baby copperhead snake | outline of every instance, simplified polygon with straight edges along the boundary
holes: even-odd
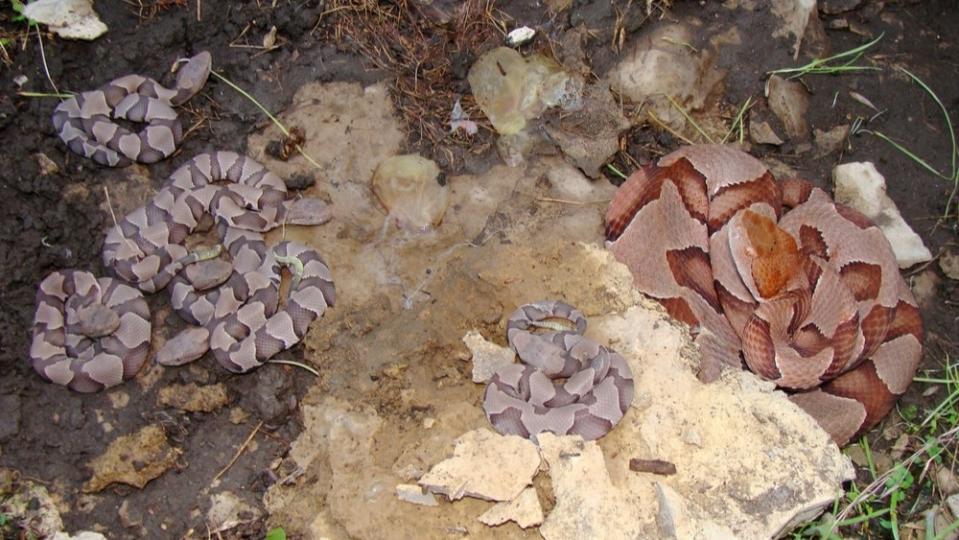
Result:
[[[150,312],[145,300],[139,291],[112,278],[98,278],[89,272],[74,270],[52,272],[41,282],[37,296],[37,310],[34,321],[33,338],[29,352],[34,369],[46,379],[79,392],[95,392],[118,384],[134,376],[147,358],[151,332]]]
[[[311,323],[334,303],[334,288],[330,270],[316,250],[288,241],[269,249],[260,233],[284,224],[321,224],[330,218],[329,210],[323,202],[311,199],[286,200],[285,184],[262,165],[245,156],[223,151],[199,155],[177,169],[156,195],[145,205],[132,211],[108,231],[103,250],[103,263],[119,277],[145,292],[157,292],[172,283],[171,299],[176,311],[193,325],[167,342],[156,355],[158,363],[176,366],[198,358],[211,348],[217,361],[229,371],[242,373],[258,367],[275,354],[301,341]],[[65,279],[56,272],[41,284],[31,352],[34,368],[47,379],[81,391],[98,391],[132,377],[143,363],[150,339],[149,313],[140,291],[105,277],[98,282],[90,274],[73,272]],[[232,258],[230,262],[218,259],[221,249],[190,251],[183,245],[189,235],[202,227],[206,216],[212,216],[220,242]],[[285,266],[292,270],[292,284],[284,305],[280,307],[280,269]],[[105,328],[96,321],[113,317],[126,324]],[[79,348],[70,344],[94,338],[102,340]],[[76,375],[72,379],[64,374],[65,365]]]
[[[198,92],[206,82],[212,67],[212,58],[209,52],[204,51],[181,63],[174,88],[166,88],[153,79],[139,75],[128,75],[113,80],[99,88],[63,100],[55,109],[52,120],[56,132],[71,151],[106,166],[126,166],[132,162],[153,163],[171,156],[181,141],[183,130],[177,114],[173,107],[182,104]],[[113,121],[117,119],[147,123],[146,127],[137,134]]]
[[[611,430],[622,418],[632,401],[634,385],[630,368],[620,354],[585,337],[586,320],[582,313],[568,304],[557,301],[543,301],[520,306],[507,322],[507,336],[509,344],[523,362],[503,366],[492,376],[486,389],[483,407],[489,420],[497,431],[529,438],[543,432],[551,432],[558,435],[577,434],[588,440],[597,439]]]
[[[326,204],[314,199],[288,200],[284,182],[253,159],[231,152],[215,152],[197,156],[176,170],[156,195],[144,206],[137,208],[109,229],[103,251],[104,264],[136,289],[111,278],[97,278],[86,272],[70,270],[52,273],[40,284],[30,354],[33,367],[46,379],[82,392],[100,391],[134,376],[146,359],[151,335],[150,313],[140,291],[155,293],[170,284],[173,309],[194,325],[167,342],[157,355],[158,362],[175,366],[196,359],[211,348],[219,363],[233,372],[246,372],[302,340],[310,323],[334,303],[334,288],[330,270],[317,251],[290,241],[268,248],[261,233],[284,224],[303,225],[322,224],[332,217]],[[148,163],[171,156],[183,132],[172,108],[199,91],[210,71],[210,54],[203,52],[187,61],[180,69],[176,89],[165,89],[154,80],[136,75],[119,78],[101,88],[64,101],[54,112],[53,123],[70,150],[110,167],[137,161]],[[190,234],[205,227],[211,216],[220,242],[216,249],[190,251],[184,244]],[[284,303],[278,291],[282,267],[291,269],[293,281]],[[111,121],[111,116],[149,124],[137,135]],[[217,259],[225,246],[231,261]]]
[[[284,224],[309,225],[323,224],[332,217],[326,204],[314,199],[287,200],[284,182],[258,162],[236,153],[220,151],[196,156],[175,171],[157,195],[142,207],[135,209],[108,231],[103,250],[103,263],[118,276],[145,291],[156,292],[172,282],[171,299],[174,309],[193,326],[167,342],[157,355],[158,363],[177,366],[200,357],[211,347],[220,365],[239,374],[255,368],[277,353],[301,341],[310,323],[334,303],[334,288],[330,270],[318,252],[300,244],[287,241],[268,249],[261,233]],[[231,263],[215,258],[220,252],[204,250],[190,252],[183,244],[187,237],[203,225],[204,216],[212,216],[220,243],[230,255]],[[285,266],[292,269],[293,283],[283,308],[279,307],[280,268]]]
[[[703,355],[700,377],[709,380],[717,377],[722,365],[740,366],[743,360],[751,370],[791,393],[791,399],[817,420],[841,447],[883,419],[910,383],[922,353],[923,327],[917,305],[899,270],[889,243],[878,228],[861,213],[835,202],[823,191],[800,179],[777,182],[761,162],[734,147],[711,145],[685,146],[633,174],[617,191],[606,213],[608,247],[617,259],[629,266],[637,289],[661,302],[673,317],[694,326]]]

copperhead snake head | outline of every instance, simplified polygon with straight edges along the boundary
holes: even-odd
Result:
[[[530,438],[541,432],[551,432],[558,435],[577,434],[588,440],[597,439],[611,430],[622,418],[632,401],[634,386],[631,372],[624,358],[618,353],[583,336],[586,328],[586,320],[583,314],[568,304],[558,301],[543,301],[520,306],[507,322],[507,336],[510,347],[517,353],[522,363],[508,364],[494,373],[485,391],[483,407],[488,419],[498,432]]]
[[[923,327],[918,307],[899,270],[889,243],[878,228],[861,213],[833,201],[824,191],[801,179],[778,182],[760,161],[731,146],[700,145],[684,147],[635,172],[617,191],[606,213],[608,249],[631,270],[637,289],[662,303],[671,316],[692,325],[703,354],[700,376],[707,380],[716,379],[722,366],[745,366],[790,393],[790,399],[815,418],[841,447],[882,420],[911,382],[922,354]]]
[[[56,107],[52,116],[53,125],[60,139],[75,153],[93,160],[102,165],[113,167],[128,165],[132,162],[153,163],[173,155],[182,138],[183,132],[178,115],[173,108],[185,102],[201,89],[209,76],[212,64],[211,54],[204,51],[180,63],[174,88],[166,88],[153,79],[139,75],[128,75],[115,79],[95,90],[84,92],[64,100]],[[147,124],[139,133],[135,133],[115,122],[120,119]]]

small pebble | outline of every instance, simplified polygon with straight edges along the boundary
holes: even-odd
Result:
[[[425,506],[437,506],[438,504],[433,494],[425,491],[419,485],[411,484],[399,484],[395,487],[397,497],[402,501]]]
[[[288,189],[295,190],[301,190],[313,186],[316,182],[315,175],[297,174],[285,179],[285,183]]]

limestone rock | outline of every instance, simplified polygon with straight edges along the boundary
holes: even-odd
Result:
[[[644,34],[618,64],[611,69],[607,77],[610,87],[620,95],[654,114],[659,121],[675,129],[683,130],[687,119],[668,101],[670,97],[689,112],[703,109],[710,94],[723,79],[724,73],[713,68],[712,55],[708,51],[695,52],[685,45],[694,41],[688,28],[681,25],[666,25]]]
[[[179,451],[169,446],[163,430],[159,425],[151,424],[132,434],[121,436],[114,440],[103,454],[93,459],[88,466],[93,470],[93,477],[83,485],[83,491],[88,493],[97,492],[113,483],[124,483],[141,489],[151,480],[158,477],[174,466],[179,455]]]
[[[507,42],[510,46],[515,47],[525,44],[532,40],[536,34],[535,30],[527,26],[523,26],[510,31],[507,35]]]
[[[93,7],[93,0],[38,0],[25,5],[23,15],[28,19],[46,25],[55,33],[64,38],[73,39],[93,40],[106,32],[108,28],[99,18]]]
[[[529,56],[526,60],[528,70],[527,81],[527,94],[524,101],[524,110],[528,118],[536,118],[549,108],[557,107],[565,111],[577,111],[584,107],[583,98],[585,81],[582,77],[569,73],[560,64],[545,56],[537,53]]]
[[[421,486],[413,484],[398,484],[395,489],[397,497],[401,500],[407,502],[424,506],[436,506],[439,504],[432,493],[425,492]]]
[[[517,498],[511,501],[498,503],[477,518],[483,523],[490,526],[496,526],[511,520],[524,529],[541,524],[544,518],[543,512],[534,488],[528,487],[523,490]]]
[[[211,504],[207,514],[207,522],[213,532],[217,533],[229,530],[241,524],[256,521],[261,517],[262,512],[259,508],[244,501],[234,493],[224,491],[210,496]]]
[[[372,191],[400,228],[415,231],[424,231],[440,224],[449,204],[449,185],[440,185],[440,171],[435,162],[415,154],[409,154],[391,157],[381,162],[375,171],[372,182]]]
[[[531,122],[552,108],[559,108],[566,112],[583,110],[583,75],[569,72],[555,61],[540,54],[533,54],[526,58],[516,51],[505,46],[487,52],[477,60],[471,68],[468,77],[469,83],[477,103],[487,116],[500,136],[496,143],[497,151],[508,166],[516,167],[525,162],[528,156],[539,147],[554,148],[541,129],[541,121]],[[568,144],[570,152],[580,152],[572,159],[587,159],[591,156],[581,155],[584,150],[573,132],[569,140],[561,139],[560,144]],[[598,148],[593,141],[592,146]]]
[[[841,483],[855,473],[849,461],[810,416],[791,403],[774,386],[745,371],[727,372],[716,382],[703,385],[692,371],[698,352],[689,357],[685,352],[687,336],[668,322],[653,323],[656,313],[639,305],[619,315],[589,318],[593,339],[610,345],[626,358],[634,374],[636,400],[621,422],[611,433],[599,441],[602,447],[613,449],[605,456],[612,479],[647,501],[657,498],[655,484],[668,486],[684,498],[683,515],[691,517],[685,526],[695,533],[683,537],[711,538],[715,531],[731,530],[737,538],[773,538],[820,513],[842,490]],[[632,473],[627,466],[631,457],[655,456],[675,463],[677,474],[666,477],[648,473]],[[687,443],[682,434],[695,429],[700,446]],[[646,531],[646,538],[661,534],[652,515],[645,515],[656,532]]]
[[[58,532],[51,538],[54,540],[108,540],[104,535],[97,532],[89,531],[79,531],[71,535],[71,534],[64,532]]]
[[[490,120],[497,132],[502,135],[515,135],[525,128],[528,120],[539,117],[547,108],[557,106],[567,110],[580,109],[583,84],[582,78],[568,73],[557,63],[539,54],[525,58],[516,50],[505,47],[500,47],[483,54],[470,69],[468,76],[469,84],[477,103]]]
[[[468,75],[470,86],[477,103],[486,115],[498,133],[506,135],[518,133],[526,126],[526,117],[521,107],[526,91],[526,61],[519,52],[507,47],[500,47],[489,52],[480,57],[471,68]]]
[[[533,150],[543,144],[545,140],[545,136],[539,131],[524,130],[513,134],[501,135],[497,138],[496,145],[496,149],[498,154],[506,165],[510,167],[517,167],[526,162],[527,156],[533,153]]]
[[[607,86],[596,84],[586,88],[583,98],[583,107],[578,111],[551,115],[546,125],[547,132],[570,160],[588,176],[595,178],[600,175],[600,167],[610,159],[619,149],[619,134],[631,125],[614,99]]]
[[[872,162],[854,162],[836,166],[833,170],[834,193],[836,201],[856,209],[872,220],[882,231],[890,243],[900,268],[907,268],[915,264],[931,260],[932,255],[919,236],[906,223],[892,199],[886,193],[886,181]]]
[[[56,174],[60,172],[60,166],[45,154],[41,152],[33,153],[33,156],[36,161],[40,170],[40,175],[43,176]]]
[[[959,280],[959,254],[951,249],[947,248],[941,252],[939,260],[939,265],[944,274],[950,279],[955,280]]]
[[[817,128],[813,130],[814,136],[814,141],[819,151],[819,155],[825,155],[836,152],[841,151],[849,135],[850,127],[848,124],[840,124],[828,130],[824,131]]]
[[[912,277],[910,281],[910,287],[917,302],[921,307],[928,308],[932,306],[938,297],[938,287],[942,280],[934,270],[927,269]]]
[[[476,383],[486,383],[498,369],[515,361],[515,352],[508,347],[503,347],[488,341],[476,330],[471,330],[463,337],[463,341],[472,354],[472,380]]]
[[[529,485],[540,464],[540,458],[535,445],[528,440],[517,436],[503,436],[486,429],[477,429],[466,433],[456,440],[453,457],[437,464],[419,480],[419,484],[433,492],[446,495],[449,500],[456,500],[466,496],[495,501],[509,501],[515,499],[525,487]]]
[[[164,387],[159,390],[157,399],[158,405],[165,407],[174,407],[189,412],[212,412],[228,404],[230,399],[225,386],[220,384],[198,386],[194,383],[187,384],[172,384]]]
[[[804,39],[811,32],[821,35],[822,31],[817,14],[816,0],[771,0],[770,5],[772,11],[781,21],[780,27],[773,32],[773,37],[783,37],[791,40],[792,55],[794,59],[798,58]]]
[[[406,505],[396,499],[391,488],[396,482],[373,463],[371,452],[374,436],[384,422],[370,407],[354,405],[328,397],[322,403],[306,404],[302,407],[304,432],[291,446],[289,456],[299,468],[312,471],[317,476],[316,480],[298,488],[276,484],[264,499],[264,503],[272,518],[285,525],[287,531],[298,530],[307,538],[340,537],[379,538],[388,536],[382,524],[370,516],[396,511],[394,506]],[[305,523],[292,523],[291,515],[308,516]],[[337,520],[342,520],[343,526],[333,525]]]
[[[539,529],[545,540],[575,539],[588,537],[608,539],[629,539],[649,537],[644,531],[644,524],[648,525],[649,517],[643,513],[644,500],[640,493],[614,486],[607,469],[602,450],[595,441],[584,442],[580,436],[568,436],[558,437],[550,433],[543,433],[538,436],[543,457],[549,467],[549,474],[556,502],[554,507]]]
[[[787,136],[792,139],[800,139],[805,137],[809,130],[808,123],[806,117],[809,105],[807,92],[800,82],[783,79],[777,75],[771,75],[766,86],[766,96],[770,108],[783,124]]]
[[[19,472],[13,469],[0,468],[0,515],[4,516],[9,522],[28,524],[29,529],[22,531],[22,538],[33,537],[43,538],[52,537],[64,528],[63,522],[57,506],[57,500],[53,498],[47,488],[41,484],[21,477]]]
[[[954,494],[949,496],[946,500],[946,504],[950,512],[954,517],[959,516],[959,494]]]
[[[610,72],[609,79],[612,88],[620,94],[637,104],[642,104],[654,96],[672,96],[680,102],[694,107],[701,106],[705,97],[702,87],[702,62],[691,50],[682,44],[691,42],[691,34],[686,27],[679,25],[669,25],[661,28],[644,36],[634,49],[629,52],[625,59]]]
[[[750,121],[749,128],[750,139],[757,144],[768,144],[777,146],[782,145],[784,141],[778,136],[768,122],[762,121]]]
[[[661,537],[682,539],[689,538],[699,538],[713,540],[733,540],[738,538],[731,530],[709,519],[702,510],[667,485],[656,482],[655,486],[658,506],[656,521]]]
[[[549,161],[546,177],[550,184],[550,195],[556,198],[583,203],[596,203],[596,201],[605,201],[610,199],[616,188],[608,182],[602,181],[593,181],[586,177],[582,171],[563,160],[557,159]]]

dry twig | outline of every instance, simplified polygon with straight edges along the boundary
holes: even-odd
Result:
[[[261,420],[256,426],[252,432],[251,432],[230,461],[224,468],[219,471],[212,481],[216,481],[232,467],[243,453],[256,434],[262,427],[264,422]]]

